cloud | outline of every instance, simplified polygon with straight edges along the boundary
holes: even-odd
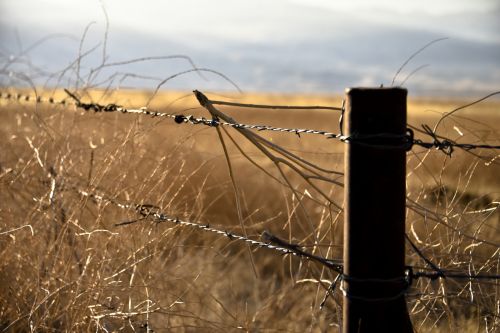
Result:
[[[431,16],[419,23],[419,12],[415,16],[395,15],[393,9],[384,7],[385,1],[380,2],[378,12],[374,10],[367,20],[367,12],[337,14],[306,1],[279,0],[275,2],[257,1],[221,1],[222,9],[210,2],[172,0],[168,2],[106,2],[110,23],[107,49],[110,62],[138,57],[183,54],[193,57],[198,66],[212,68],[222,72],[241,84],[244,89],[256,90],[322,92],[342,91],[347,86],[389,83],[398,67],[421,46],[436,38],[450,36],[449,40],[434,45],[420,54],[403,70],[399,80],[421,65],[431,65],[412,76],[407,86],[423,94],[434,94],[437,88],[443,93],[455,94],[460,89],[466,92],[476,88],[481,90],[496,89],[500,65],[500,43],[494,39],[497,29],[479,39],[473,36],[498,25],[492,18],[499,11],[482,15],[471,13],[464,20],[461,14],[444,15],[434,23]],[[88,50],[95,46],[102,47],[82,60],[82,69],[88,69],[101,62],[104,31],[104,16],[98,2],[93,2],[77,16],[84,1],[61,7],[55,17],[67,17],[74,21],[66,26],[43,25],[48,11],[54,10],[55,0],[45,1],[45,6],[38,11],[43,18],[36,27],[30,24],[33,17],[17,12],[30,1],[22,0],[13,3],[1,18],[2,32],[0,43],[4,51],[15,55],[18,49],[13,28],[18,27],[21,40],[25,46],[36,39],[55,32],[72,32],[75,40],[52,40],[35,49],[28,55],[33,62],[52,71],[68,65],[77,57],[80,37],[86,25],[92,20],[98,21],[89,31],[83,50]],[[144,75],[164,77],[189,68],[187,62],[171,60],[142,63],[112,70],[128,71]],[[190,88],[205,86],[214,89],[232,89],[229,85],[215,78],[209,82],[200,81],[196,75],[188,75],[168,83],[167,88]],[[127,83],[138,87],[151,87],[153,82],[128,78]],[[472,29],[460,29],[460,25],[476,27]],[[357,0],[353,6],[365,3]],[[454,35],[446,35],[449,29]],[[136,6],[143,6],[139,12]]]

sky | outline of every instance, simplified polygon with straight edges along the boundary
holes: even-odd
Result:
[[[82,77],[101,63],[104,54],[108,63],[142,57],[153,57],[182,54],[190,57],[197,67],[211,69],[223,74],[247,91],[326,93],[341,93],[345,87],[389,85],[398,69],[412,54],[431,41],[446,38],[430,46],[412,59],[395,80],[417,95],[476,95],[500,89],[500,0],[412,0],[355,0],[345,1],[323,0],[168,0],[164,1],[94,0],[79,1],[49,0],[0,0],[0,69],[0,85],[19,84],[19,76],[28,76],[38,84],[59,85],[75,85],[77,73],[66,73],[65,82],[55,81],[47,76],[73,64],[80,52],[90,51],[79,64]],[[184,59],[164,59],[111,67],[90,78],[92,82],[124,87],[153,88],[163,79],[193,67]],[[168,82],[163,89],[190,89],[235,90],[234,86],[220,75],[207,71],[203,76],[188,73]],[[48,40],[31,49],[31,43],[48,36]],[[106,79],[121,72],[122,77],[112,82]]]

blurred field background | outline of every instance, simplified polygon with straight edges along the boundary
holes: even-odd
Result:
[[[335,274],[314,263],[274,253],[268,249],[250,249],[243,244],[197,230],[144,219],[122,227],[114,224],[141,218],[133,209],[126,209],[79,194],[78,190],[102,194],[117,201],[157,205],[167,214],[242,234],[235,201],[239,197],[243,222],[249,237],[259,239],[263,230],[331,258],[342,258],[342,214],[313,190],[310,185],[285,166],[283,176],[260,151],[231,128],[224,137],[238,190],[234,189],[221,143],[214,128],[176,123],[171,119],[116,113],[92,113],[69,107],[0,100],[0,329],[4,331],[213,332],[336,332],[341,324],[342,295],[338,289],[320,311],[319,306]],[[438,151],[415,147],[408,153],[407,182],[408,207],[407,234],[428,258],[443,269],[499,274],[500,185],[498,152],[485,150],[469,153],[456,149],[451,158]],[[498,281],[439,280],[416,280],[406,296],[415,331],[496,332],[500,326],[500,295]],[[438,132],[459,142],[500,142],[499,100],[489,100],[460,111],[445,119]],[[140,108],[150,100],[150,107],[157,111],[209,117],[190,92],[160,92],[151,101],[152,91],[124,90],[92,90],[81,93],[82,99]],[[338,132],[339,113],[334,111],[262,110],[219,107],[241,123],[274,125],[279,127],[308,128]],[[343,144],[317,136],[262,132],[257,134],[322,168],[343,172]],[[342,96],[283,94],[211,94],[206,94],[213,99],[266,104],[341,105]],[[471,100],[411,98],[408,105],[409,124],[419,127],[423,124],[434,125],[443,114]],[[343,203],[343,187],[318,180],[317,185],[340,207]],[[425,268],[425,263],[408,246],[406,263]],[[68,97],[62,90],[39,91],[39,95],[59,99]],[[295,194],[268,174],[281,179],[284,175],[296,190]]]

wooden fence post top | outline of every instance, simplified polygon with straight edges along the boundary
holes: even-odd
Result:
[[[379,92],[386,91],[395,91],[393,92],[399,91],[403,92],[407,95],[407,90],[406,88],[398,87],[350,87],[345,89],[345,93],[348,95],[352,93],[361,92],[366,92],[375,91]]]

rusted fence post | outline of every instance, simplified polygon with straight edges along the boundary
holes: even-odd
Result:
[[[405,277],[404,246],[406,181],[406,152],[404,138],[406,131],[406,104],[407,90],[399,88],[351,88],[346,91],[347,98],[346,111],[344,116],[345,134],[354,139],[346,144],[345,153],[345,210],[344,233],[344,276],[341,287],[344,294],[343,323],[344,333],[383,332],[412,332],[412,326],[407,309],[404,294],[408,284]]]

